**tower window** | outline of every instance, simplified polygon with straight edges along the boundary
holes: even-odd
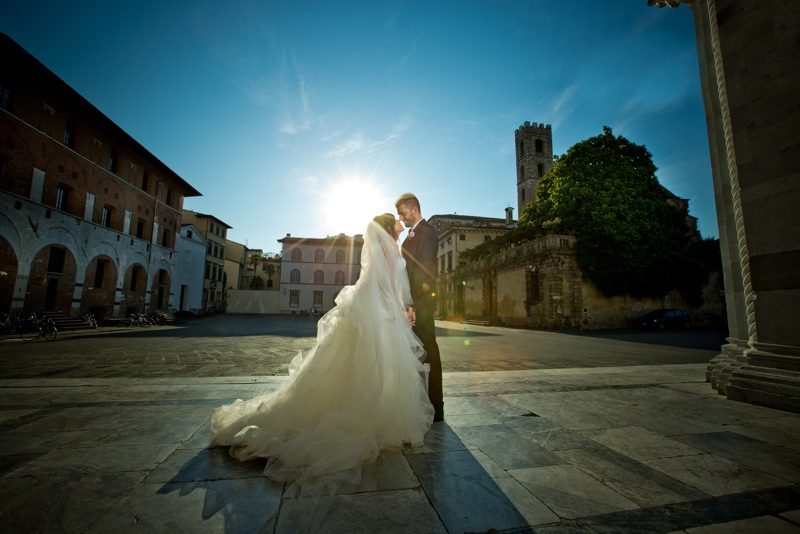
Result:
[[[543,144],[542,140],[538,139],[535,142],[535,151],[538,153],[542,153],[543,151]]]
[[[543,164],[539,163],[538,166],[538,176],[541,177],[544,175],[544,168]]]

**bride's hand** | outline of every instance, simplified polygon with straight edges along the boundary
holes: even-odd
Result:
[[[410,325],[414,327],[416,318],[415,309],[412,307],[408,307],[406,311],[406,312]]]

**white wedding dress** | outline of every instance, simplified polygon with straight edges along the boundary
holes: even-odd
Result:
[[[382,450],[399,449],[405,443],[419,446],[432,423],[434,411],[426,393],[424,351],[407,320],[405,308],[411,301],[405,266],[398,242],[376,223],[369,223],[362,252],[362,272],[355,285],[344,287],[336,299],[336,306],[319,320],[316,345],[306,354],[299,353],[290,364],[289,377],[276,391],[245,401],[239,400],[212,411],[211,446],[229,446],[230,455],[240,460],[268,458],[264,474],[275,480],[290,482],[290,492],[296,497],[313,497],[312,501],[335,494],[354,490],[361,480],[361,466],[374,461]]]

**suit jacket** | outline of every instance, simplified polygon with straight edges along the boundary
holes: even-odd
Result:
[[[413,238],[409,233],[402,244],[402,250],[406,265],[414,308],[435,306],[437,293],[436,282],[438,239],[436,229],[423,218],[415,227]]]

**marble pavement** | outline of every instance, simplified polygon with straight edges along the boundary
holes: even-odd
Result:
[[[434,424],[421,447],[386,453],[366,468],[361,486],[355,494],[337,497],[318,531],[329,533],[432,533],[525,532],[558,533],[673,532],[706,533],[800,533],[800,415],[728,400],[703,381],[705,365],[687,364],[607,368],[445,373],[446,421]],[[294,532],[296,518],[281,486],[262,477],[263,462],[238,463],[220,449],[207,449],[210,411],[215,405],[275,389],[283,377],[172,378],[45,378],[0,380],[0,532],[126,533],[131,532]]]

